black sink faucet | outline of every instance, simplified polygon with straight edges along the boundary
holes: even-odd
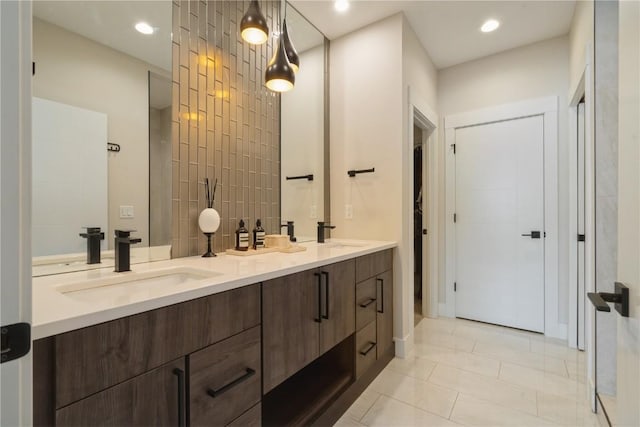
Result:
[[[286,224],[282,224],[281,227],[282,228],[286,227],[287,229],[287,235],[288,235],[291,242],[296,242],[296,238],[294,234],[294,221],[287,221]]]
[[[130,271],[130,244],[140,243],[143,240],[139,238],[130,238],[130,233],[137,230],[115,230],[115,272],[121,272]]]
[[[325,241],[325,229],[335,229],[336,227],[325,223],[325,222],[320,221],[316,224],[318,224],[317,229],[317,242],[320,243],[324,243]]]
[[[101,262],[100,243],[101,240],[104,240],[104,232],[101,232],[100,227],[84,227],[88,231],[85,233],[80,233],[79,236],[87,239],[87,264],[98,264]]]

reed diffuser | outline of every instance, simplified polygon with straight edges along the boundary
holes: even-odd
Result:
[[[215,193],[217,186],[217,178],[212,189],[209,183],[209,179],[205,177],[205,187],[207,206],[200,214],[198,220],[199,227],[207,238],[207,252],[201,256],[204,257],[214,257],[217,255],[212,251],[212,247],[211,243],[212,237],[220,226],[220,214],[212,207],[215,199]]]

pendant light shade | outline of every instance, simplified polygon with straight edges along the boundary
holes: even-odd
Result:
[[[271,90],[277,92],[285,92],[290,90],[293,88],[295,81],[295,73],[287,57],[285,47],[284,37],[280,36],[279,40],[273,56],[267,67],[265,74],[265,85]]]
[[[300,64],[300,60],[296,50],[290,38],[286,21],[286,17],[283,23],[283,31],[282,36],[286,53],[288,59],[292,69],[297,73],[299,69]]]
[[[243,17],[240,24],[241,34],[242,38],[249,43],[258,45],[266,42],[268,38],[269,30],[266,19],[262,13],[259,4],[257,0],[251,0],[249,7],[246,13]]]

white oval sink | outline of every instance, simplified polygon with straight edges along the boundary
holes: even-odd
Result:
[[[222,273],[185,267],[174,267],[164,269],[141,272],[128,272],[118,273],[110,277],[93,279],[60,285],[54,289],[59,292],[71,298],[84,301],[99,301],[107,299],[127,300],[131,301],[156,295],[165,294],[173,288],[221,275]]]

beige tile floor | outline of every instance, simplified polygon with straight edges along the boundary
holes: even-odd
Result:
[[[598,419],[589,409],[585,384],[585,362],[584,353],[568,348],[565,342],[546,338],[542,335],[465,320],[444,318],[420,320],[415,330],[415,349],[407,359],[393,359],[338,422],[336,426],[443,426],[457,425],[480,426],[599,426]]]

